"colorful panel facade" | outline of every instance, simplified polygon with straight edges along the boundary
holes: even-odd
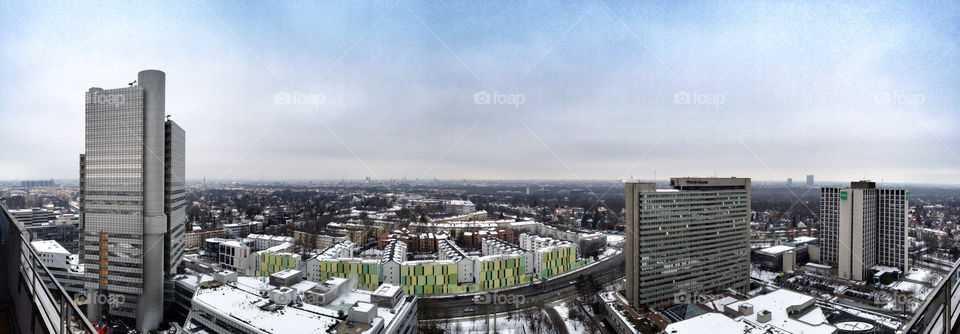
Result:
[[[529,278],[526,274],[526,261],[524,257],[519,256],[517,257],[505,258],[486,261],[479,261],[475,264],[477,268],[476,272],[477,284],[469,291],[504,288],[520,284],[529,283]]]
[[[260,253],[257,269],[255,275],[263,277],[268,276],[274,273],[288,269],[301,270],[298,267],[298,259],[291,254],[274,254]]]
[[[566,272],[574,269],[574,265],[577,263],[576,258],[576,245],[564,248],[558,249],[538,254],[540,261],[540,277],[546,279]],[[584,265],[582,264],[576,264],[577,267]]]
[[[357,281],[356,287],[359,289],[373,291],[379,286],[379,272],[380,268],[378,263],[349,262],[333,261],[320,261],[319,265],[320,281],[326,280],[327,278],[336,277],[352,279],[355,277]]]
[[[459,293],[467,291],[462,287],[458,286],[457,264],[418,264],[416,265],[401,265],[400,272],[400,282],[403,287],[403,293],[410,295],[437,294]]]

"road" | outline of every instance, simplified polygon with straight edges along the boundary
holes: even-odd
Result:
[[[482,315],[488,313],[503,312],[532,307],[538,302],[546,303],[552,301],[576,296],[578,292],[574,283],[580,275],[588,276],[593,275],[593,280],[597,281],[602,284],[610,283],[624,277],[624,264],[625,254],[621,253],[607,260],[602,261],[575,273],[556,279],[515,289],[495,292],[501,296],[522,296],[523,303],[515,304],[489,304],[479,305],[473,302],[473,295],[468,295],[449,298],[420,298],[418,317],[423,320],[442,319]],[[465,312],[469,308],[474,311]]]
[[[569,334],[563,319],[561,315],[559,315],[555,308],[551,307],[546,310],[546,312],[551,320],[555,329],[557,333],[562,334]]]

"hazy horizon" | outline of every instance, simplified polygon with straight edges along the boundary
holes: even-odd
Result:
[[[636,182],[654,182],[650,179],[561,179],[465,179],[461,178],[453,179],[435,178],[426,179],[404,178],[398,178],[376,179],[371,177],[370,182],[400,181],[411,182],[431,182],[436,181],[444,183],[461,182],[521,183],[526,182],[563,183],[590,182],[602,183],[635,181]],[[313,179],[207,179],[199,177],[186,179],[187,184],[194,184],[203,182],[214,183],[231,182],[245,184],[287,183],[294,184],[314,182],[328,183],[333,182],[365,182],[366,178],[337,178]],[[853,179],[846,181],[838,181],[832,180],[816,181],[813,187],[825,185],[848,184],[855,181],[868,181],[875,182],[879,185],[898,186],[902,185],[911,186],[929,186],[960,187],[960,182],[952,183],[938,183],[904,182],[880,180],[872,180]],[[38,179],[1,179],[0,183],[6,183],[24,181],[47,180],[80,182],[77,178],[42,178]],[[755,185],[786,185],[786,180],[760,180],[751,178],[751,182]],[[656,179],[656,183],[667,183],[673,177],[715,177],[709,176],[685,175],[687,176],[672,176]],[[794,180],[792,187],[800,189],[808,186],[803,182],[798,182]],[[730,177],[739,177],[750,178],[747,176],[718,176],[719,178]]]
[[[606,180],[666,178],[685,175],[729,175],[802,185],[806,174],[814,174],[817,181],[869,179],[899,184],[955,184],[960,182],[960,93],[960,3],[794,3],[644,4],[604,2],[562,4],[533,2],[514,5],[401,2],[286,4],[177,2],[161,3],[0,3],[0,124],[7,125],[0,138],[5,153],[0,160],[0,179],[76,179],[84,137],[84,94],[90,87],[119,88],[136,79],[137,71],[154,68],[166,72],[166,112],[187,131],[187,178],[266,180],[413,179],[476,180]]]

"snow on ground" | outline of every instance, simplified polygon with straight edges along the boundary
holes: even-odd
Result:
[[[565,305],[561,304],[553,307],[564,321],[566,327],[569,333],[573,334],[578,333],[586,333],[586,326],[582,322],[569,318],[569,308]]]
[[[905,279],[926,282],[930,279],[930,276],[934,274],[926,269],[915,268],[911,268]]]
[[[836,309],[847,313],[856,316],[875,321],[881,324],[886,327],[893,329],[898,329],[901,323],[888,317],[883,317],[876,315],[872,313],[864,312],[859,311],[859,310],[835,304],[831,306]]]
[[[623,244],[624,240],[624,235],[608,234],[606,236],[607,240],[607,244],[613,246],[618,246]]]
[[[481,319],[466,319],[437,325],[447,333],[476,334],[492,332],[492,328],[496,328],[497,333],[510,334],[537,334],[556,333],[553,325],[548,315],[544,312],[537,312],[530,316],[524,315],[514,315],[511,319],[507,319],[506,315],[502,315],[496,318],[495,326],[493,317],[488,321]],[[534,324],[531,329],[531,321]]]
[[[768,271],[757,268],[751,268],[751,277],[761,280],[769,282],[776,282],[776,278],[778,275],[778,273]]]
[[[923,285],[911,282],[901,281],[902,282],[897,282],[891,285],[891,288],[900,291],[914,293],[919,297],[921,295],[921,291],[926,288]]]
[[[913,293],[915,298],[921,300],[925,300],[926,298],[933,289],[932,287],[939,283],[941,277],[938,275],[926,269],[912,268],[911,268],[905,279],[912,282],[904,281],[897,282],[891,285],[892,289],[909,293]]]
[[[600,255],[598,260],[602,260],[610,258],[616,255],[621,252],[621,250],[616,248],[610,247],[609,247],[604,250],[603,254]]]

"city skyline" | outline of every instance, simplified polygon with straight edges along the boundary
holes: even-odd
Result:
[[[960,333],[960,47],[960,2],[904,3],[891,0],[852,2],[631,2],[627,1],[454,3],[417,0],[381,0],[361,2],[218,2],[173,0],[165,2],[0,2],[0,147],[0,333],[255,333],[259,334],[612,333]]]
[[[3,179],[72,178],[77,174],[74,153],[82,147],[82,94],[75,93],[98,83],[118,87],[130,82],[128,73],[154,67],[169,74],[169,115],[196,134],[187,140],[190,178],[269,180],[388,178],[436,179],[651,179],[655,170],[665,175],[745,175],[757,180],[783,180],[813,172],[819,180],[880,179],[906,183],[943,183],[958,179],[958,97],[956,32],[957,4],[905,5],[887,2],[852,5],[822,3],[693,5],[673,4],[636,6],[610,3],[588,3],[546,8],[533,4],[507,11],[497,7],[391,2],[379,4],[276,5],[126,4],[27,6],[15,3],[2,4],[3,84],[0,88],[0,123],[15,124],[1,139],[12,151],[0,164]],[[260,14],[281,23],[258,21]]]

